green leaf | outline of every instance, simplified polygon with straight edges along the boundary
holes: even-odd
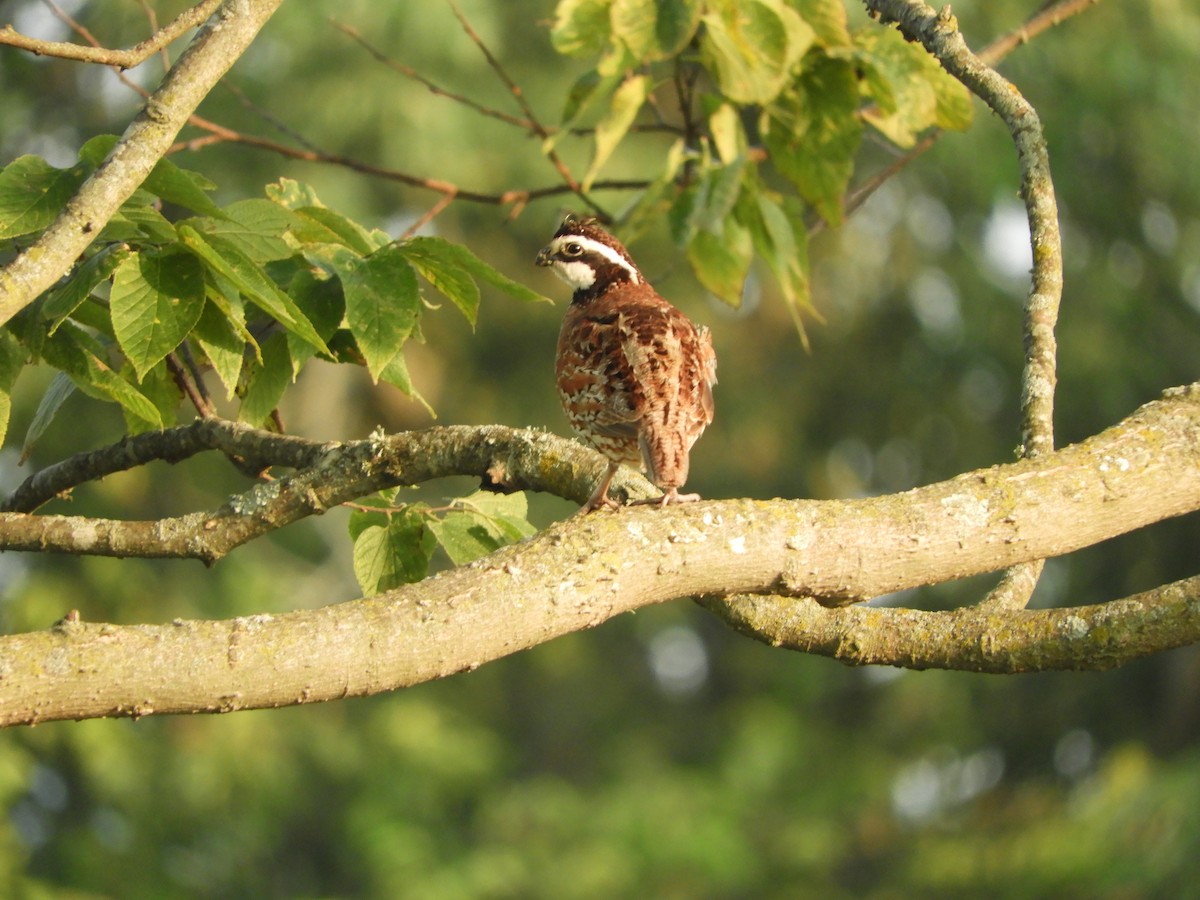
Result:
[[[485,262],[463,245],[452,243],[439,238],[421,238],[413,240],[438,242],[437,251],[447,265],[454,265],[470,276],[500,290],[516,300],[553,303],[551,299],[544,296],[509,278]],[[426,243],[421,246],[430,247],[434,245]],[[411,241],[399,246],[407,246]]]
[[[753,257],[753,243],[748,230],[731,217],[724,224],[723,233],[719,235],[707,230],[696,230],[687,247],[687,256],[699,281],[716,296],[731,306],[740,307],[744,285]]]
[[[381,374],[379,380],[397,387],[406,395],[421,404],[432,417],[436,419],[436,411],[416,389],[412,382],[403,353],[399,353],[391,361]]]
[[[297,218],[294,233],[301,242],[338,243],[362,255],[368,255],[387,244],[391,237],[380,231],[370,231],[341,214],[322,206],[308,206],[294,211]]]
[[[702,17],[706,27],[701,44],[703,57],[723,94],[736,103],[763,104],[774,98],[791,78],[792,71],[814,40],[814,31],[795,11],[780,0],[723,0],[710,6],[710,11]]]
[[[201,263],[194,254],[178,248],[171,248],[165,251],[148,251],[127,256],[116,268],[109,300],[113,331],[117,341],[141,380],[147,372],[178,346],[197,323],[205,307],[204,271]]]
[[[266,186],[265,191],[269,200],[293,211],[305,207],[322,205],[314,190],[309,186],[289,178],[281,178],[279,182]]]
[[[548,154],[565,137],[569,136],[572,130],[591,109],[610,96],[622,79],[621,73],[613,73],[602,75],[597,70],[589,70],[580,76],[569,91],[565,103],[560,127],[542,142],[542,152]]]
[[[414,504],[387,516],[386,524],[352,527],[352,533],[357,532],[354,539],[353,564],[355,575],[364,594],[369,596],[389,590],[403,584],[419,581],[427,575],[430,558],[436,545],[434,537],[427,527],[427,520],[423,505]]]
[[[206,234],[219,234],[236,244],[255,263],[264,263],[288,258],[294,252],[283,236],[296,225],[296,217],[292,212],[276,203],[265,199],[248,199],[233,203],[223,210],[223,218],[199,218],[187,220],[187,224]]]
[[[76,390],[75,382],[64,372],[60,371],[55,373],[41,398],[26,432],[20,458],[22,462],[30,455],[43,434],[52,423],[64,403]]]
[[[183,169],[164,157],[158,161],[141,187],[152,194],[166,201],[201,214],[220,217],[223,213],[210,198],[207,192],[214,190],[216,185],[200,173]],[[119,138],[113,135],[99,135],[86,142],[80,151],[80,159],[97,168],[112,150]]]
[[[6,436],[11,414],[11,393],[16,380],[25,365],[28,353],[9,329],[0,329],[0,445]]]
[[[138,391],[153,404],[158,412],[158,422],[169,423],[173,421],[183,396],[183,391],[168,370],[165,363],[161,362],[139,377]],[[133,415],[129,409],[123,408],[127,428],[130,433],[136,433],[162,427],[153,421],[147,421]]]
[[[744,178],[748,170],[745,158],[741,158],[728,165],[718,166],[709,169],[703,174],[704,187],[700,195],[703,201],[693,212],[692,222],[695,227],[712,232],[717,235],[722,234],[724,226],[740,195]]]
[[[216,185],[199,173],[183,169],[164,157],[157,162],[142,187],[166,201],[204,215],[219,217],[223,215],[222,210],[212,201],[207,192],[215,189]]]
[[[630,243],[634,242],[648,228],[659,223],[671,207],[675,192],[676,177],[688,154],[683,138],[678,138],[668,152],[664,169],[656,179],[641,192],[619,216],[622,235]]]
[[[654,0],[653,5],[656,11],[655,30],[658,58],[669,58],[683,51],[695,36],[701,20],[702,4],[699,0]]]
[[[611,39],[610,0],[560,0],[556,10],[555,21],[550,33],[551,42],[557,52],[569,56],[586,56],[600,53]]]
[[[123,240],[164,244],[176,241],[178,236],[174,226],[156,208],[127,202],[113,217],[101,233],[101,238],[111,239],[111,235],[120,234],[122,226],[133,229],[134,233],[128,237],[122,237]]]
[[[790,0],[800,15],[814,30],[816,43],[823,47],[847,47],[852,43],[848,27],[846,6],[843,0]]]
[[[239,383],[246,350],[246,341],[230,321],[211,300],[205,306],[202,314],[193,332],[194,337],[226,390],[226,398],[231,400]]]
[[[102,249],[77,267],[65,282],[51,292],[41,308],[42,316],[51,321],[51,333],[88,298],[96,287],[110,278],[113,272],[122,261],[128,258],[132,251],[127,245],[113,244]]]
[[[455,565],[460,565],[489,554],[500,547],[532,535],[537,531],[527,520],[527,502],[523,493],[502,495],[486,492],[478,492],[457,502],[458,508],[447,513],[440,519],[431,519],[427,525]]]
[[[161,428],[163,423],[157,407],[132,384],[112,369],[106,361],[104,348],[90,335],[68,321],[43,344],[43,354],[46,361],[68,375],[79,390],[94,398],[118,403],[132,420],[142,423],[148,428]]]
[[[583,190],[588,191],[600,170],[608,160],[635,120],[648,95],[649,79],[644,74],[627,78],[615,92],[608,112],[596,126],[594,151],[591,163],[582,183]]]
[[[480,291],[473,277],[460,265],[454,245],[441,237],[414,237],[397,245],[399,251],[428,282],[459,309],[474,327],[480,300]]]
[[[277,407],[286,389],[293,379],[293,369],[285,335],[277,331],[260,342],[261,362],[255,361],[251,364],[246,388],[239,411],[239,419],[253,426],[262,427]]]
[[[860,144],[863,130],[858,113],[859,100],[857,79],[853,67],[847,60],[824,58],[803,74],[793,89],[782,95],[766,112],[765,142],[772,162],[778,171],[796,186],[802,195],[830,225],[840,224],[843,214],[843,198],[853,172],[854,159]]]
[[[750,231],[756,252],[766,262],[777,282],[806,351],[809,346],[805,327],[800,312],[816,315],[811,303],[811,291],[807,271],[807,233],[801,221],[799,228],[794,227],[792,220],[772,195],[757,191],[752,201],[739,210],[739,220],[744,222]]]
[[[910,147],[922,131],[934,127],[962,129],[969,126],[973,112],[969,93],[963,85],[943,70],[933,57],[918,45],[909,43],[895,30],[871,29],[854,35],[854,48],[850,55],[862,72],[864,86],[879,106],[865,110],[864,116],[870,124],[899,146]]]
[[[57,169],[35,156],[28,155],[17,158],[0,172],[0,240],[42,231],[51,224],[87,177],[87,167],[80,165],[67,169]]]
[[[959,81],[949,76],[939,67],[938,71],[943,77],[934,78],[931,82],[936,99],[935,125],[940,129],[966,131],[973,121],[974,109],[971,92]]]
[[[312,324],[297,307],[294,301],[271,280],[262,267],[249,258],[236,244],[221,235],[213,234],[205,235],[182,223],[179,227],[181,239],[212,271],[232,284],[246,298],[272,316],[286,328],[324,353],[329,353],[329,349]]]
[[[737,109],[732,103],[721,103],[709,117],[709,128],[713,143],[722,162],[729,164],[744,156],[747,150],[747,141]]]
[[[313,324],[318,333],[328,344],[345,318],[345,299],[340,279],[333,277],[318,277],[311,269],[299,269],[292,278],[287,290],[299,309]],[[289,334],[289,348],[296,370],[316,352],[311,344]]]
[[[345,300],[346,320],[373,380],[378,381],[381,373],[399,352],[403,344],[413,332],[421,311],[419,289],[414,270],[397,246],[393,245],[363,259],[347,249],[334,245],[326,245],[323,256],[341,280]]]

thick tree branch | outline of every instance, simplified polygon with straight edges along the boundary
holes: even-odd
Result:
[[[38,55],[112,66],[122,69],[128,69],[136,66],[174,41],[189,29],[197,27],[212,15],[223,0],[203,0],[194,6],[184,11],[171,22],[159,29],[147,39],[127,49],[112,49],[95,46],[85,46],[68,42],[46,41],[24,35],[16,31],[9,24],[0,29],[0,43],[22,49]]]
[[[829,609],[811,599],[745,595],[701,603],[741,632],[773,646],[832,657],[851,665],[883,664],[918,669],[941,668],[1001,674],[1054,670],[1102,670],[1119,666],[1138,657],[1200,641],[1200,575],[1124,599],[1072,608],[1036,610],[986,610],[976,606],[941,612],[863,606]]]
[[[205,450],[214,449],[261,469],[276,465],[298,468],[294,474],[257,484],[215,509],[152,521],[124,521],[53,515],[30,516],[19,512],[0,512],[0,549],[79,553],[103,556],[196,559],[212,564],[242,544],[307,517],[389,487],[422,483],[438,477],[469,474],[512,490],[533,489],[584,502],[604,465],[598,455],[575,442],[543,432],[494,426],[450,426],[344,443],[321,444],[216,419],[201,419],[188,426],[126,438],[111,447],[79,455],[38,473],[22,484],[4,504],[6,510],[33,510],[58,494],[91,480],[155,460],[175,463]],[[653,489],[637,474],[626,471],[616,484],[617,493],[629,497],[649,497]]]
[[[113,626],[67,621],[48,631],[0,638],[0,724],[110,715],[232,710],[319,701],[395,689],[467,669],[639,607],[680,597],[783,593],[834,605],[1065,553],[1200,507],[1200,388],[1199,384],[1176,390],[1080,445],[893,496],[850,501],[717,501],[660,509],[640,508],[573,518],[477,562],[373,598],[280,615],[154,626]],[[1070,613],[977,610],[959,615],[987,617],[989,635],[1049,617],[1040,635],[1061,636],[1053,622],[1066,622],[1067,635],[1103,621],[1092,637],[1121,646],[1152,624],[1146,617],[1091,618],[1107,607]],[[945,657],[920,662],[981,669],[977,633],[948,631]],[[1191,599],[1188,604],[1168,645],[1197,638]],[[476,439],[473,452],[496,463],[508,430],[494,432],[498,448]],[[378,439],[375,455],[361,460],[370,469],[389,466],[390,440]],[[872,650],[871,661],[904,664],[913,646],[886,657],[887,646]],[[430,471],[426,455],[406,447],[412,472]],[[787,630],[762,636],[775,643],[798,638],[790,622]],[[1087,667],[1084,641],[1070,664]]]
[[[216,14],[203,27],[104,161],[82,186],[50,227],[0,271],[0,325],[8,320],[48,288],[67,271],[115,213],[147,177],[199,103],[240,56],[283,0],[225,0]]]

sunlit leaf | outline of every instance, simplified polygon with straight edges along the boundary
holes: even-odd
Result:
[[[146,372],[176,348],[196,324],[205,306],[203,266],[195,255],[178,248],[161,252],[151,250],[129,255],[115,268],[109,302],[114,335],[140,380]]]
[[[748,230],[731,218],[724,223],[723,233],[719,235],[707,230],[696,230],[687,247],[688,260],[701,284],[723,301],[734,307],[740,306],[744,284],[753,258],[753,244]]]
[[[353,564],[355,575],[364,594],[370,596],[404,584],[419,581],[427,575],[429,562],[436,544],[435,538],[428,528],[423,505],[412,505],[387,515],[384,524],[352,524],[351,530],[354,535]],[[354,513],[355,516],[366,515],[377,518],[379,514]]]
[[[865,111],[865,118],[870,124],[899,146],[910,147],[921,132],[933,127],[964,128],[970,124],[972,113],[969,91],[952,77],[919,45],[906,42],[898,32],[891,30],[871,29],[855,34],[852,58],[862,72],[866,89],[878,105]]]
[[[715,77],[722,94],[736,102],[762,105],[774,98],[791,78],[792,71],[814,40],[814,31],[796,11],[779,0],[724,0],[715,4],[703,18],[705,29],[701,44],[704,58]]]
[[[607,113],[596,126],[594,138],[594,152],[589,168],[583,179],[583,190],[589,190],[596,176],[615,150],[634,122],[647,97],[649,81],[643,74],[626,79],[616,90]]]
[[[296,210],[303,207],[320,206],[322,205],[315,192],[310,186],[289,178],[282,178],[277,182],[267,186],[265,192],[270,200],[290,210]]]
[[[296,224],[296,217],[291,211],[269,200],[253,198],[236,202],[226,207],[222,218],[189,219],[187,223],[198,231],[209,234],[218,234],[233,242],[254,262],[261,263],[287,258],[293,251],[284,237],[285,233]]]
[[[843,0],[791,0],[792,5],[796,8],[800,15],[814,30],[816,43],[824,47],[843,47],[851,45],[851,37],[848,29],[846,5]]]
[[[851,176],[863,129],[858,117],[859,100],[857,79],[852,65],[846,60],[824,59],[805,72],[793,88],[781,96],[767,111],[765,141],[773,165],[796,186],[802,196],[831,224],[841,223],[844,195]]]
[[[372,232],[341,214],[322,206],[299,207],[295,212],[296,218],[295,232],[299,240],[307,242],[328,242],[339,243],[361,255],[368,255],[388,243],[389,237],[380,231]]]
[[[621,41],[637,61],[647,62],[669,57],[683,49],[694,35],[700,22],[701,4],[698,0],[612,0],[610,19],[613,37]]]
[[[25,365],[28,353],[13,334],[7,329],[0,329],[0,444],[2,444],[7,433],[12,407],[11,393],[17,377]]]
[[[555,21],[550,33],[551,42],[557,52],[570,56],[583,56],[597,54],[608,44],[611,35],[610,14],[611,0],[560,0],[555,12]]]
[[[536,529],[527,520],[527,504],[523,493],[504,495],[480,491],[460,500],[454,509],[438,519],[431,519],[427,525],[455,565],[460,565],[489,554],[500,547],[536,533]]]

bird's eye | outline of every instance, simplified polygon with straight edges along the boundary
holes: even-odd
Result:
[[[570,242],[563,249],[564,254],[571,257],[577,257],[583,254],[583,246],[576,242]]]

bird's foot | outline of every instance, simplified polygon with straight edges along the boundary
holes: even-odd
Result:
[[[701,497],[698,493],[680,494],[677,488],[669,488],[661,497],[638,500],[630,502],[629,506],[642,505],[653,505],[663,509],[669,505],[700,501]]]

